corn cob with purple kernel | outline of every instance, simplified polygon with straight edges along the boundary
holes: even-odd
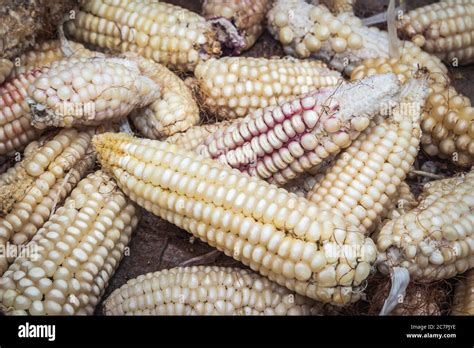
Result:
[[[0,307],[4,313],[12,315],[79,315],[92,314],[121,259],[131,237],[132,231],[137,224],[136,208],[117,187],[113,180],[102,172],[97,171],[79,182],[62,207],[57,210],[42,227],[27,246],[32,251],[32,255],[19,256],[0,279]]]
[[[76,40],[84,42],[100,47],[122,52],[132,51],[174,70],[187,71],[194,71],[195,66],[201,61],[220,56],[222,49],[228,46],[229,50],[240,49],[244,43],[242,38],[231,37],[223,30],[215,30],[212,24],[199,15],[185,9],[167,3],[147,1],[85,0],[80,3],[80,11],[73,20],[66,23],[66,32]],[[228,25],[233,26],[229,21]]]
[[[199,122],[199,109],[194,99],[191,91],[179,77],[164,66],[147,59],[131,53],[127,53],[122,56],[137,63],[141,73],[148,77],[160,87],[160,97],[152,103],[144,108],[132,112],[130,116],[135,126],[145,137],[153,139],[160,139],[172,135],[176,133],[185,131]]]
[[[385,75],[367,79],[359,83],[332,88],[322,89],[278,105],[260,109],[242,119],[237,120],[225,129],[214,134],[196,149],[199,153],[217,160],[252,176],[256,176],[273,183],[281,185],[293,179],[299,174],[319,165],[325,160],[329,160],[343,149],[348,147],[351,143],[369,124],[372,117],[379,113],[382,108],[391,101],[396,100],[399,89],[399,85],[394,75]]]
[[[137,64],[129,60],[117,58],[70,58],[53,63],[48,71],[41,75],[29,88],[30,106],[33,126],[41,129],[48,126],[65,127],[70,127],[78,125],[97,125],[126,117],[134,108],[148,105],[159,97],[159,86],[149,78],[141,74]]]
[[[474,110],[469,99],[457,93],[454,88],[447,85],[448,79],[438,74],[430,74],[430,92],[423,111],[421,127],[423,132],[421,142],[426,153],[432,156],[437,156],[450,159],[454,164],[464,167],[470,167],[474,162]],[[353,71],[351,79],[355,80],[381,73],[395,73],[401,82],[405,83],[410,77],[416,74],[418,67],[405,64],[398,60],[378,58],[366,60]]]
[[[427,83],[423,80],[411,80],[403,87],[401,101],[389,115],[377,118],[371,124],[335,162],[325,173],[324,179],[317,183],[306,197],[323,209],[340,213],[351,224],[357,227],[358,232],[370,233],[385,215],[391,203],[417,156],[421,133],[419,122],[422,107],[427,94]]]
[[[322,305],[316,302],[294,293],[257,274],[245,269],[225,267],[195,266],[194,267],[176,268],[145,274],[130,280],[111,294],[104,304],[104,311],[106,315],[313,315],[322,314]]]
[[[237,28],[245,40],[245,45],[241,50],[246,50],[253,46],[255,42],[264,30],[264,26],[266,14],[270,8],[272,0],[205,0],[201,11],[206,18],[210,19],[222,17],[231,21]]]
[[[277,104],[283,101],[320,88],[334,86],[342,83],[342,78],[339,73],[328,69],[324,63],[317,61],[305,61],[289,58],[277,59],[233,57],[231,58],[212,59],[197,66],[195,72],[197,82],[196,90],[202,107],[212,115],[222,119],[230,119],[242,117],[259,108]]]
[[[474,0],[445,0],[443,1],[415,9],[402,16],[398,24],[400,36],[405,37],[428,52],[436,55],[448,64],[452,64],[456,62],[460,64],[468,64],[474,61]]]
[[[15,166],[0,176],[0,243],[3,248],[10,243],[16,246],[21,246],[28,242],[48,219],[54,210],[71,191],[83,176],[94,166],[95,158],[91,144],[91,139],[97,130],[89,129],[80,131],[75,129],[65,129],[54,135],[45,135],[39,140],[31,143],[25,150],[25,158]],[[7,266],[13,259],[7,255],[0,255],[0,275],[6,270]]]
[[[180,227],[279,284],[300,294],[317,300],[342,304],[358,300],[361,295],[359,287],[369,274],[372,262],[376,256],[372,240],[364,236],[351,226],[339,215],[323,211],[309,201],[271,185],[257,178],[250,177],[217,162],[167,143],[146,139],[137,139],[125,134],[106,133],[95,137],[94,142],[102,167],[116,179],[119,186],[130,198],[149,211]]]
[[[223,121],[219,122],[190,127],[189,129],[184,132],[175,134],[165,139],[166,143],[175,144],[187,150],[194,150],[201,144],[209,137],[214,134],[223,130],[233,122],[231,121]]]
[[[379,251],[379,269],[384,273],[388,273],[391,267],[402,267],[407,269],[411,279],[421,282],[431,282],[437,280],[450,278],[462,273],[474,266],[474,256],[473,219],[472,208],[474,204],[474,173],[470,172],[461,176],[432,182],[425,185],[423,193],[419,199],[419,203],[417,207],[396,219],[389,221],[381,230],[376,239]]]
[[[34,128],[30,125],[30,108],[26,101],[28,87],[48,68],[32,69],[31,71],[16,76],[0,86],[0,157],[12,155],[18,151],[22,151],[26,145],[40,136],[41,131]]]
[[[451,312],[452,315],[474,315],[474,270],[470,270],[461,276],[455,292],[452,311]]]

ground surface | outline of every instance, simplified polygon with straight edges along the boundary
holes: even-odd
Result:
[[[104,295],[104,300],[115,289],[121,286],[130,279],[142,274],[178,266],[193,258],[204,255],[215,250],[204,243],[193,239],[190,234],[142,210],[142,216],[140,223],[130,244],[129,254],[124,257],[117,271],[112,279]],[[272,56],[283,55],[283,51],[279,43],[266,32],[246,55],[253,56]],[[452,69],[454,84],[460,91],[474,100],[474,86],[472,82],[474,78],[474,67],[469,67]],[[359,0],[357,11],[362,15],[366,16],[376,13],[387,3],[382,0]],[[206,262],[213,265],[234,266],[240,266],[239,263],[221,253],[214,257],[203,259],[199,264]],[[201,5],[201,1],[183,0],[168,1],[187,8],[194,11],[199,12]],[[453,169],[447,163],[437,162],[436,166],[450,173]],[[348,312],[354,314],[364,313],[366,307],[362,302],[361,307],[354,308]],[[415,7],[419,4],[425,4],[434,1],[418,0],[419,1],[409,1],[409,7]],[[410,179],[414,186],[421,185],[422,179],[414,177]],[[426,160],[421,153],[418,165],[419,167]],[[102,310],[98,305],[97,314],[101,314]]]

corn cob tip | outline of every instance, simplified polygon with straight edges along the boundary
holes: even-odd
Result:
[[[224,17],[214,17],[207,20],[212,26],[216,34],[218,42],[220,42],[221,48],[221,54],[226,55],[239,55],[243,50],[246,46],[246,40],[241,34],[239,30],[231,21]]]

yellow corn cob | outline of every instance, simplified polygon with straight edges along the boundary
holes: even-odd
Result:
[[[268,27],[273,36],[283,44],[286,53],[301,58],[313,57],[322,58],[328,62],[330,66],[350,74],[353,68],[364,60],[374,58],[389,58],[389,40],[387,32],[381,31],[374,27],[369,28],[363,25],[362,20],[349,13],[342,13],[336,16],[332,14],[324,5],[317,6],[307,3],[303,0],[276,0],[273,7],[269,12],[267,17]],[[438,58],[422,51],[419,47],[410,42],[403,42],[401,58],[404,63],[416,66],[425,67],[433,74],[439,74],[446,82],[447,69]]]
[[[359,287],[369,274],[371,263],[376,256],[372,239],[366,238],[337,215],[322,211],[305,199],[289,193],[258,179],[250,177],[223,165],[167,143],[146,139],[139,139],[123,134],[106,133],[95,137],[94,143],[103,168],[114,176],[118,184],[130,198],[146,209],[187,231],[272,280],[300,294],[317,300],[342,304],[359,299],[361,295]]]
[[[454,301],[452,310],[451,315],[474,315],[474,270],[470,270],[466,274],[462,274],[460,282],[457,286],[456,291],[454,297]]]
[[[321,0],[321,3],[325,5],[330,9],[332,13],[337,14],[345,12],[349,12],[352,13],[353,11],[353,0]],[[313,0],[312,2],[317,4],[318,0]]]
[[[158,139],[172,135],[186,130],[199,123],[199,109],[194,99],[191,91],[179,77],[164,66],[142,57],[128,53],[123,55],[126,58],[132,60],[137,63],[142,74],[148,77],[160,87],[160,98],[155,101],[150,105],[142,109],[132,112],[131,118],[135,126],[145,138]]]
[[[22,55],[15,59],[15,67],[13,73],[13,77],[32,69],[45,66],[48,67],[54,62],[58,61],[65,58],[61,48],[61,42],[58,40],[51,40],[35,44],[32,49],[22,54]],[[99,53],[88,50],[82,44],[70,41],[69,42],[75,57],[89,57],[99,55]]]
[[[197,63],[210,57],[221,55],[221,46],[217,39],[210,23],[206,22],[204,18],[194,13],[174,5],[158,2],[134,0],[130,1],[122,0],[118,1],[110,0],[87,0],[81,2],[80,12],[76,15],[75,19],[66,23],[66,32],[76,39],[102,48],[106,48],[123,52],[133,51],[173,69],[185,71],[193,71]]]
[[[105,302],[104,311],[106,315],[309,315],[322,314],[322,305],[288,290],[257,274],[245,269],[225,267],[195,266],[194,267],[176,268],[146,274],[130,280],[124,285],[113,292]]]
[[[330,160],[343,149],[349,146],[354,139],[369,125],[370,121],[387,104],[396,100],[399,92],[399,84],[393,73],[370,78],[356,84],[322,89],[280,104],[255,111],[244,118],[236,120],[225,129],[210,136],[197,150],[201,154],[217,160],[252,176],[256,176],[281,186],[298,175]]]
[[[48,68],[32,69],[28,73],[21,74],[0,86],[0,157],[4,156],[13,155],[15,152],[20,151],[30,142],[36,139],[40,136],[41,131],[33,128],[30,124],[30,108],[26,101],[28,87]]]
[[[46,136],[29,146],[25,158],[13,168],[0,176],[0,216],[0,243],[0,247],[4,248],[6,244],[23,245],[31,239],[37,231],[48,219],[54,210],[71,191],[83,176],[93,167],[95,160],[90,142],[96,130],[92,129],[81,131],[74,129],[66,129],[53,136]],[[0,255],[0,275],[6,270],[8,261],[13,261],[9,255]]]
[[[429,53],[435,54],[448,64],[453,64],[455,59],[460,64],[468,64],[474,61],[474,0],[446,0],[440,2],[421,7],[411,11],[402,17],[399,23],[399,31],[401,36],[406,37]]]
[[[210,113],[222,119],[226,119],[242,117],[259,108],[277,104],[290,98],[324,87],[335,86],[341,83],[341,75],[337,72],[329,70],[324,63],[317,61],[305,61],[293,59],[273,59],[236,57],[230,58],[212,59],[197,66],[195,73],[197,80],[197,94],[203,107]]]
[[[202,9],[203,14],[206,18],[211,19],[222,17],[231,21],[242,34],[245,40],[245,45],[242,50],[246,50],[253,46],[255,42],[264,30],[264,23],[266,14],[270,8],[272,0],[205,0]]]
[[[97,57],[99,58],[70,58],[53,63],[48,71],[41,75],[27,90],[32,101],[30,105],[32,112],[32,124],[39,129],[47,126],[68,127],[79,125],[98,125],[108,121],[119,119],[125,117],[136,107],[142,107],[149,104],[159,97],[159,86],[149,78],[142,75],[136,63],[126,59]]]
[[[446,85],[447,80],[437,74],[430,74],[430,92],[423,112],[421,125],[423,133],[421,140],[425,152],[432,156],[439,156],[443,158],[449,158],[454,164],[465,167],[470,167],[474,162],[474,110],[468,98],[458,94],[453,88]],[[397,74],[399,80],[403,83],[416,73],[418,67],[405,64],[395,59],[379,59],[366,60],[353,71],[351,79],[355,80],[380,73],[391,72]]]
[[[413,79],[402,89],[402,100],[389,115],[376,119],[346,151],[342,153],[332,167],[326,171],[324,179],[317,183],[306,197],[322,208],[341,213],[349,223],[357,227],[357,230],[367,233],[372,232],[376,225],[387,211],[399,187],[405,178],[417,155],[421,133],[419,125],[419,120],[423,103],[427,93],[426,81]]]
[[[13,63],[9,60],[1,58],[0,59],[0,86],[8,78],[13,69]]]
[[[232,121],[223,121],[215,123],[202,125],[198,126],[194,126],[182,133],[178,133],[165,139],[166,143],[175,144],[187,150],[195,150],[197,146],[204,142],[206,138],[217,132],[220,132],[230,125]]]
[[[464,272],[470,268],[474,267],[474,258],[473,219],[472,208],[474,204],[474,171],[458,178],[445,179],[425,185],[424,193],[420,198],[419,205],[409,212],[396,219],[389,221],[382,229],[377,237],[377,241],[379,252],[379,267],[382,272],[387,273],[390,267],[403,267],[407,269],[412,279],[422,282],[428,282],[441,279],[447,279]]]
[[[132,232],[138,221],[135,207],[116,186],[112,179],[99,170],[79,182],[65,203],[48,221],[27,246],[33,255],[19,256],[0,279],[0,306],[5,313],[16,315],[77,315],[92,314],[122,257],[124,249],[129,243]]]

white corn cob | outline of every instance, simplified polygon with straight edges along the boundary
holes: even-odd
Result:
[[[453,315],[474,315],[474,270],[471,270],[460,276],[460,280],[455,292],[453,306],[451,313]]]
[[[470,167],[474,162],[474,110],[469,99],[457,93],[453,88],[446,84],[447,80],[442,78],[437,74],[430,74],[430,92],[423,111],[421,127],[423,132],[421,142],[426,153],[432,156],[437,156],[450,159],[454,164],[464,167]],[[411,76],[416,75],[419,68],[402,63],[399,59],[367,59],[353,71],[351,79],[355,80],[381,73],[391,72],[396,74],[401,82],[405,83]]]
[[[307,197],[323,209],[330,210],[342,214],[348,222],[364,233],[370,233],[386,214],[397,191],[410,169],[417,155],[421,134],[419,123],[422,107],[427,94],[427,84],[425,80],[417,80],[413,79],[403,87],[401,101],[389,115],[378,118],[353,143],[345,152],[340,155],[331,168],[326,171],[324,179],[317,183]]]
[[[202,12],[205,17],[209,19],[213,19],[222,17],[231,21],[237,28],[245,40],[245,45],[241,50],[246,50],[253,46],[255,42],[264,30],[264,26],[266,14],[270,8],[272,0],[204,0],[202,8]]]
[[[178,133],[171,136],[165,139],[167,143],[179,145],[181,147],[187,150],[194,150],[210,136],[215,133],[224,129],[229,125],[230,125],[232,121],[223,121],[219,122],[190,127],[189,129],[182,133]]]
[[[160,139],[172,135],[176,133],[185,131],[199,122],[199,109],[194,99],[191,91],[179,77],[164,66],[142,57],[128,53],[123,55],[126,58],[132,60],[137,63],[142,74],[148,77],[160,87],[160,97],[148,106],[142,109],[132,112],[131,118],[135,126],[145,137],[153,139]]]
[[[159,86],[149,78],[142,75],[136,63],[126,59],[96,57],[98,58],[69,58],[53,63],[48,71],[41,75],[30,87],[28,91],[31,100],[30,105],[32,112],[32,124],[39,129],[47,126],[70,127],[77,125],[98,125],[108,121],[120,119],[126,116],[136,107],[142,107],[149,104],[159,97]]]
[[[117,187],[114,181],[100,170],[81,180],[62,207],[57,210],[38,232],[31,242],[26,246],[33,254],[18,257],[0,279],[0,306],[6,314],[17,315],[77,315],[92,314],[123,255],[124,248],[128,245],[132,232],[138,221],[135,207]]]
[[[244,118],[235,120],[230,126],[210,136],[197,150],[201,154],[217,160],[252,176],[256,176],[273,183],[281,185],[293,179],[300,174],[331,159],[343,149],[348,147],[361,132],[369,126],[370,120],[388,104],[397,100],[399,85],[395,76],[390,74],[370,78],[359,83],[337,87],[321,89],[280,104],[255,111]]]
[[[87,0],[81,2],[80,11],[73,20],[66,23],[66,32],[76,39],[102,48],[106,48],[123,52],[132,51],[144,56],[173,69],[185,71],[192,71],[199,62],[213,56],[219,56],[221,52],[221,46],[211,25],[201,16],[185,9],[163,2],[128,0]]]
[[[399,22],[399,32],[402,37],[406,37],[429,53],[435,54],[448,64],[458,63],[461,64],[468,64],[474,62],[474,0],[446,0],[415,9],[402,16]]]
[[[0,85],[4,83],[3,82],[7,80],[10,75],[12,71],[14,66],[12,62],[10,60],[2,58],[0,58]]]
[[[274,105],[304,93],[310,92],[319,88],[334,86],[342,83],[341,75],[337,72],[328,69],[325,64],[319,61],[306,61],[289,58],[276,59],[235,57],[217,59],[212,59],[198,65],[195,71],[197,82],[196,90],[202,107],[211,114],[221,119],[231,119],[245,116],[256,109]]]
[[[460,177],[441,180],[426,184],[424,190],[417,207],[396,219],[390,221],[385,225],[377,236],[377,243],[379,251],[379,269],[384,273],[388,273],[391,267],[405,267],[410,274],[411,279],[422,282],[430,282],[436,280],[450,278],[465,271],[474,266],[474,243],[473,226],[474,216],[472,212],[474,201],[474,171]]]
[[[28,88],[47,68],[34,69],[19,75],[15,78],[11,79],[0,86],[0,157],[12,155],[18,151],[22,151],[26,145],[40,136],[41,131],[34,128],[30,125],[30,107],[26,101]]]
[[[64,59],[65,56],[62,50],[60,40],[51,40],[35,44],[32,49],[15,58],[15,66],[13,72],[13,76],[17,76],[34,68],[45,67],[43,66],[49,67],[54,62]],[[72,49],[75,57],[88,57],[100,55],[100,53],[88,50],[82,44],[70,41],[68,43]]]
[[[249,270],[237,268],[210,266],[193,266],[195,267],[176,268],[146,274],[130,280],[112,293],[104,303],[104,311],[106,315],[309,315],[322,314],[322,305],[288,290]]]
[[[9,256],[5,251],[5,245],[21,246],[28,242],[48,219],[55,209],[71,191],[79,181],[94,165],[95,159],[91,145],[92,136],[96,133],[95,129],[79,131],[75,129],[66,129],[52,136],[47,135],[27,147],[25,158],[12,169],[0,175],[0,246],[3,251],[0,255],[0,275],[6,270],[8,262],[12,261],[15,255]]]
[[[187,231],[272,280],[300,294],[317,300],[342,304],[359,299],[361,295],[359,287],[369,274],[371,262],[376,258],[373,241],[365,237],[349,225],[338,215],[322,211],[316,206],[303,198],[296,196],[256,178],[252,178],[217,162],[167,143],[146,139],[137,139],[125,134],[106,133],[95,137],[94,144],[103,168],[117,179],[118,184],[130,198],[146,209]]]

